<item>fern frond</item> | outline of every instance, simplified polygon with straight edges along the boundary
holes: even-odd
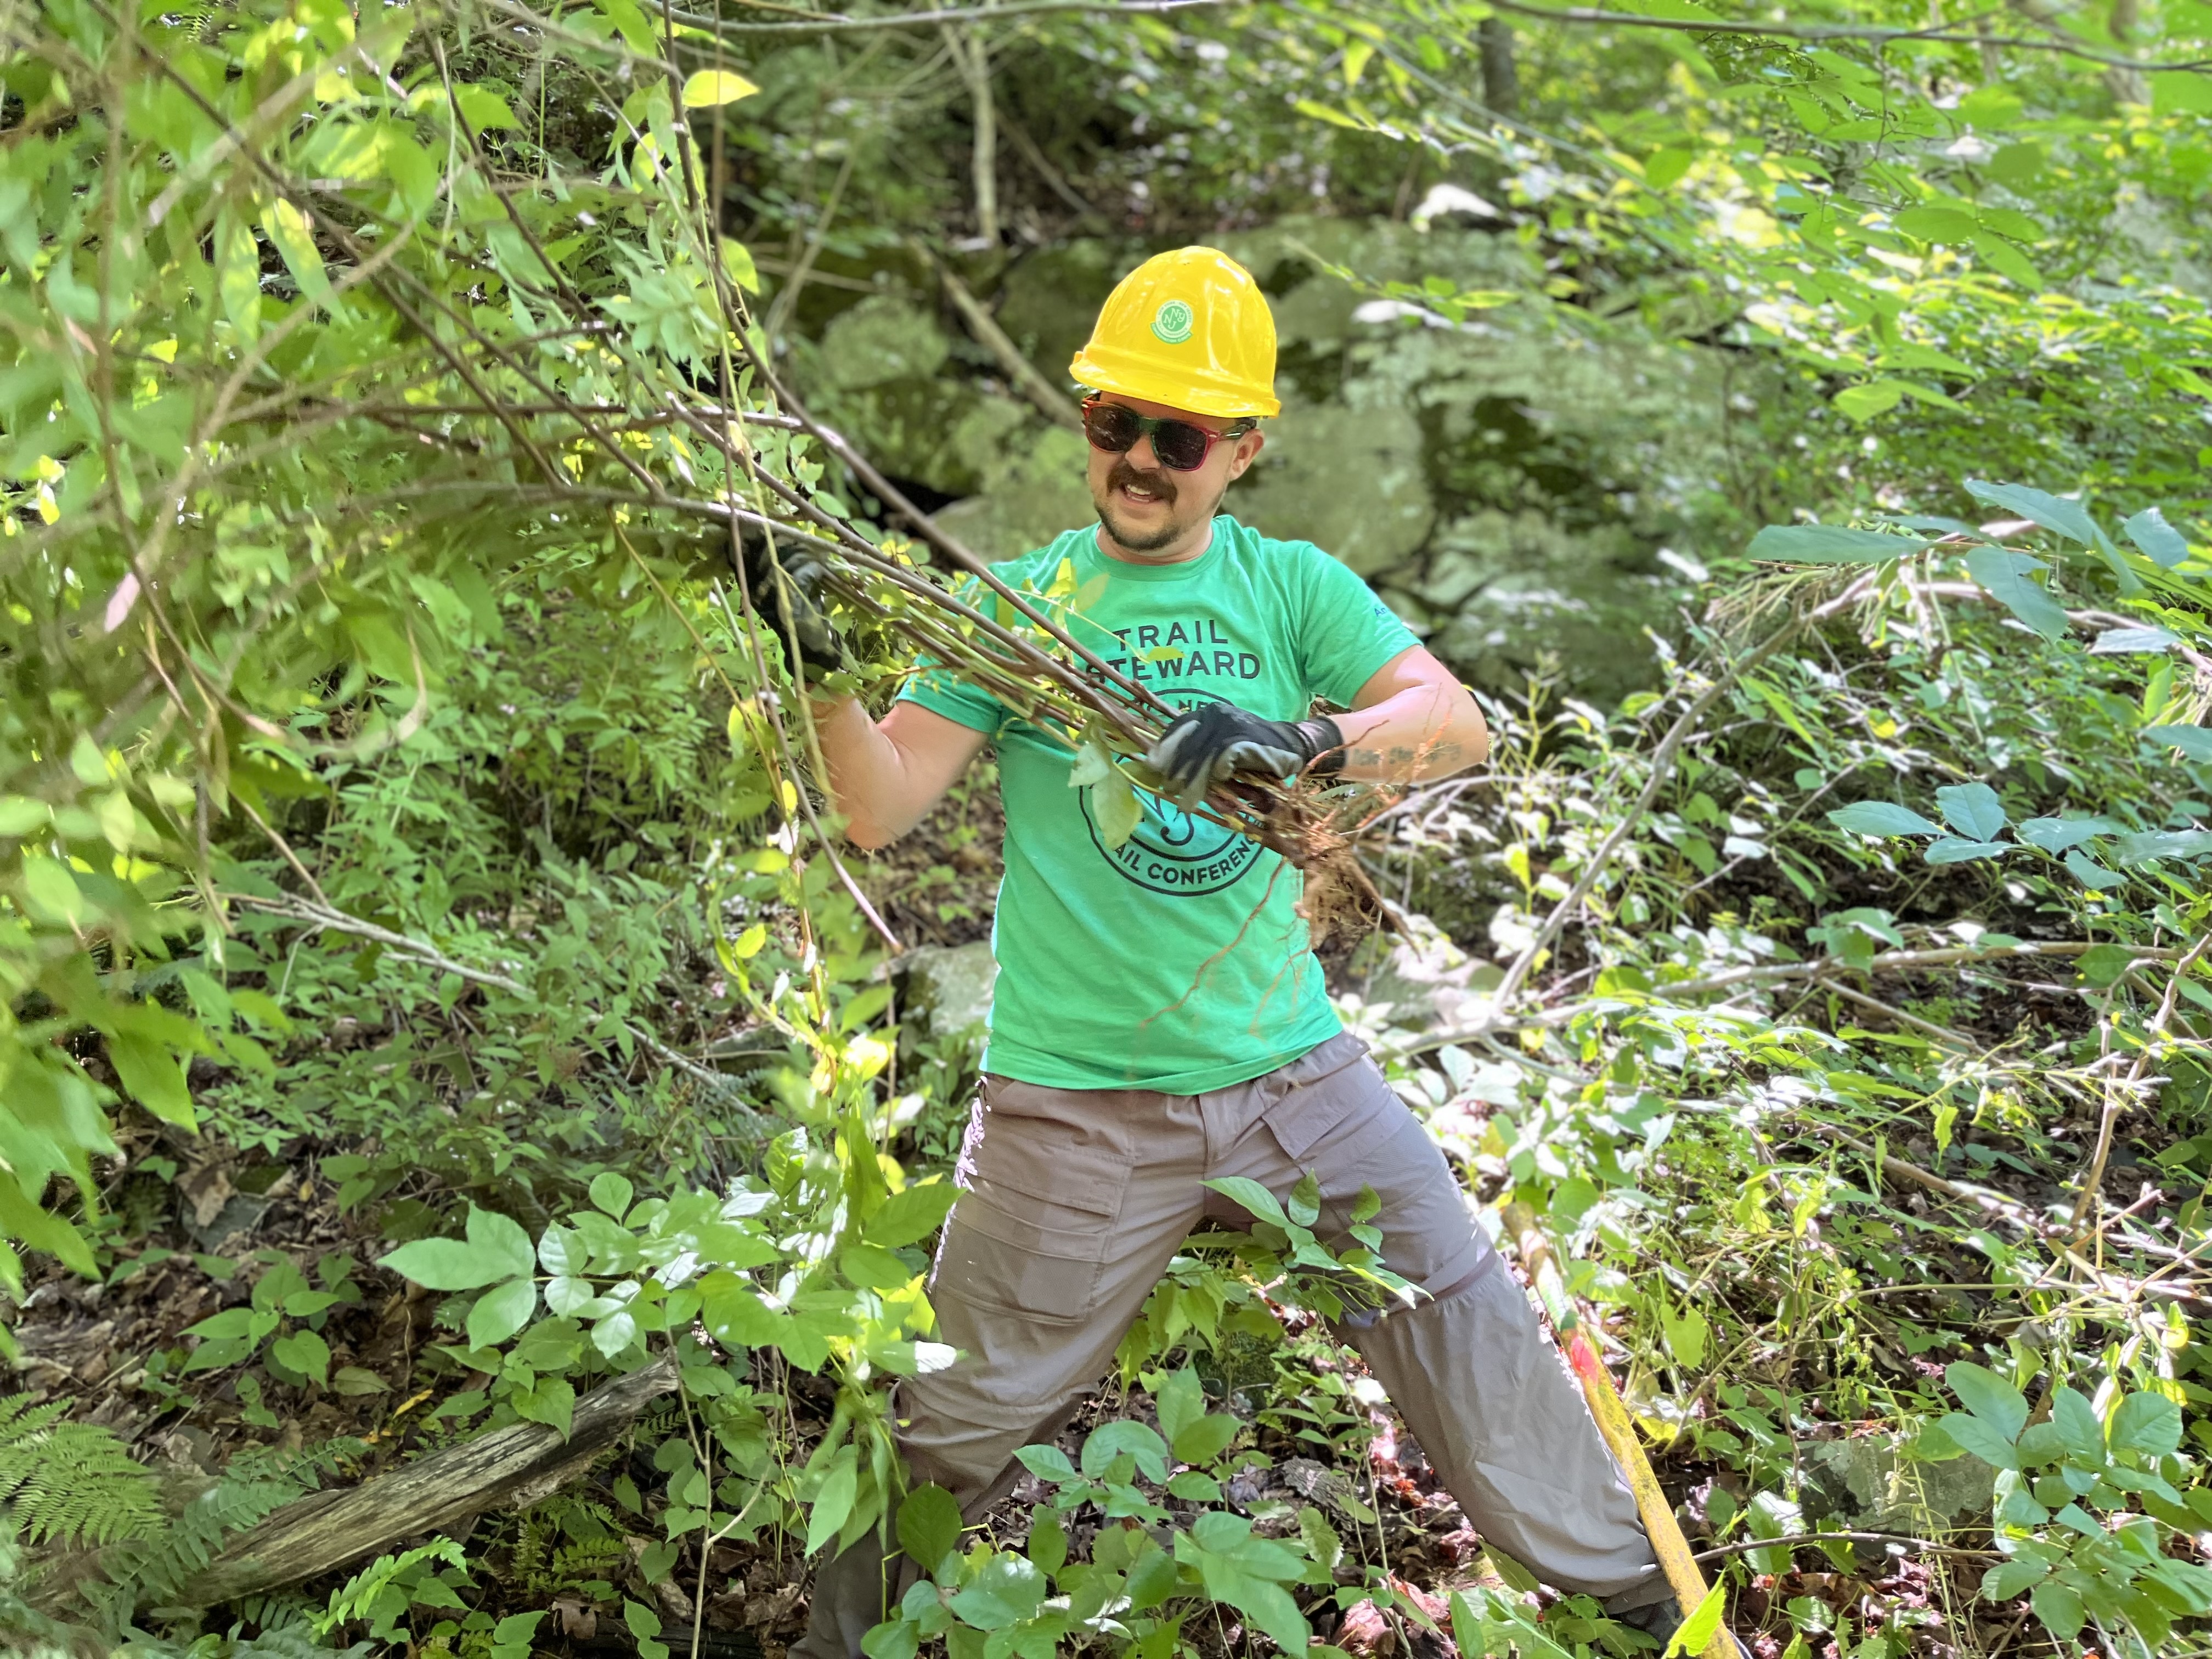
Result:
[[[27,1543],[55,1541],[101,1545],[147,1535],[159,1528],[163,1519],[155,1474],[134,1459],[111,1430],[96,1425],[58,1421],[67,1402],[33,1407],[27,1394],[0,1398],[0,1504],[9,1507]]]

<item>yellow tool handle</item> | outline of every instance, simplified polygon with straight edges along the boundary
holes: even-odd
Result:
[[[1686,1618],[1704,1600],[1708,1588],[1643,1449],[1624,1402],[1586,1329],[1578,1308],[1566,1291],[1547,1240],[1530,1206],[1515,1202],[1504,1211],[1504,1225],[1561,1338],[1569,1367],[1575,1376],[1601,1435],[1626,1474],[1655,1553]],[[1724,1627],[1718,1629],[1705,1650],[1705,1659],[1739,1659],[1732,1638]]]

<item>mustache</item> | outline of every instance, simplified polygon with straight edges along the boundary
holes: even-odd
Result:
[[[1125,484],[1134,484],[1153,493],[1166,504],[1173,505],[1179,494],[1170,475],[1164,469],[1154,471],[1141,471],[1131,465],[1125,457],[1116,460],[1109,474],[1106,487],[1109,491]]]

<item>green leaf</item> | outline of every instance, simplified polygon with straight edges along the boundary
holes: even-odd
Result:
[[[472,1349],[496,1348],[520,1332],[537,1310],[538,1288],[529,1277],[514,1279],[484,1293],[473,1305],[466,1320],[466,1333]]]
[[[324,1338],[312,1330],[299,1329],[270,1343],[270,1356],[278,1364],[308,1377],[319,1385],[327,1386],[331,1351]]]
[[[1668,1640],[1661,1659],[1674,1659],[1676,1655],[1702,1655],[1708,1650],[1720,1629],[1724,1608],[1726,1582],[1723,1579],[1716,1582]]]
[[[1867,800],[1827,812],[1826,817],[1838,828],[1854,833],[1879,836],[1893,836],[1912,835],[1942,836],[1942,827],[1910,809],[1893,803]]]
[[[1974,215],[1958,209],[1937,207],[1918,207],[1897,214],[1893,222],[1897,229],[1920,240],[1941,244],[1964,245],[1972,241],[1978,225]]]
[[[2028,1418],[2027,1402],[2016,1387],[1987,1368],[1969,1360],[1952,1363],[1945,1370],[1945,1381],[1969,1410],[2010,1443],[2017,1437]]]
[[[2212,762],[2212,728],[2200,726],[2160,725],[2145,728],[2142,734],[2147,740],[2179,748],[2188,759],[2197,762]]]
[[[1939,787],[1936,795],[1944,820],[1962,836],[1985,842],[1993,839],[2005,826],[2008,818],[2000,798],[1987,784],[1978,781]]]
[[[1679,1314],[1662,1300],[1660,1311],[1665,1341],[1675,1361],[1687,1370],[1695,1370],[1702,1364],[1706,1351],[1711,1328],[1705,1316],[1694,1306],[1686,1305]]]
[[[107,1037],[108,1055],[119,1079],[136,1099],[158,1119],[189,1129],[197,1129],[198,1121],[183,1067],[164,1043],[138,1033],[123,1032]]]
[[[589,1186],[589,1196],[594,1206],[619,1224],[629,1212],[634,1196],[634,1187],[627,1178],[616,1172],[605,1171],[594,1177]]]
[[[862,1243],[848,1246],[838,1256],[838,1267],[848,1281],[857,1287],[878,1291],[902,1290],[916,1275],[898,1256],[878,1245]]]
[[[1747,551],[1751,558],[1805,563],[1879,563],[1922,550],[1931,544],[1930,538],[1901,537],[1875,531],[1838,526],[1814,524],[1766,526],[1753,537]]]
[[[1894,408],[1911,389],[1906,382],[1893,378],[1850,386],[1836,394],[1832,401],[1838,411],[1853,421],[1865,421]]]
[[[1109,850],[1117,849],[1126,843],[1143,817],[1142,810],[1133,785],[1117,766],[1091,787],[1091,809],[1097,822],[1100,838]]]
[[[1999,857],[2014,849],[2010,843],[1971,841],[1954,836],[1944,836],[1929,845],[1923,855],[1925,863],[1940,866]]]
[[[684,80],[681,94],[682,106],[690,109],[721,106],[753,95],[759,91],[758,86],[741,76],[726,70],[707,70],[696,72]]]
[[[431,1290],[447,1291],[478,1289],[532,1272],[535,1258],[526,1233],[511,1218],[471,1207],[467,1225],[467,1242],[447,1239],[422,1239],[403,1245],[380,1259],[378,1264]]]
[[[2071,1641],[2079,1634],[2087,1618],[2082,1599],[2075,1591],[2055,1582],[2046,1581],[2035,1585],[2030,1600],[2036,1616],[2050,1632],[2063,1643]]]
[[[2189,547],[2185,538],[2168,523],[2160,507],[2151,507],[2136,514],[2122,524],[2123,532],[2137,548],[2163,568],[2172,569],[2188,557]]]
[[[2015,833],[2021,841],[2055,855],[2099,836],[2115,832],[2120,826],[2102,817],[2064,818],[2047,817],[2031,818],[2016,827]]]
[[[1939,1419],[1936,1426],[1958,1449],[1999,1468],[2016,1468],[2017,1459],[2013,1439],[1981,1418],[1955,1412]]]
[[[2069,850],[2064,856],[2065,866],[2086,889],[2097,891],[2124,884],[2129,878],[2095,863],[2078,850]]]
[[[2051,1420],[2069,1451],[2076,1457],[2094,1464],[2102,1462],[2106,1449],[2105,1430],[2091,1401],[2071,1387],[2063,1387],[2054,1395]]]
[[[1183,1431],[1201,1420],[1206,1413],[1203,1388],[1194,1367],[1188,1364],[1164,1379],[1153,1399],[1162,1434],[1171,1444]]]
[[[959,1198],[960,1189],[950,1182],[939,1180],[908,1187],[888,1198],[867,1223],[864,1235],[869,1243],[895,1249],[916,1244],[937,1231]]]
[[[2021,1557],[2002,1563],[1984,1577],[1980,1593],[1984,1600],[1994,1602],[2009,1601],[2048,1576],[2050,1568],[2047,1563],[2033,1558]]]
[[[1242,1426],[1234,1415],[1213,1414],[1200,1419],[1174,1436],[1171,1444],[1175,1457],[1193,1466],[1210,1463],[1229,1447]]]
[[[1140,1423],[1123,1419],[1106,1423],[1090,1433],[1082,1449],[1080,1466],[1082,1474],[1097,1480],[1116,1458],[1127,1452],[1133,1459],[1139,1471],[1154,1482],[1164,1482],[1168,1477],[1166,1445],[1154,1429]]]
[[[1255,1217],[1286,1231],[1291,1224],[1287,1215],[1273,1195],[1263,1184],[1249,1177],[1233,1176],[1208,1180],[1202,1184],[1231,1199]]]
[[[977,1630],[1000,1631],[1033,1617],[1050,1589],[1047,1581],[1036,1565],[1022,1555],[1001,1552],[991,1556],[968,1585],[950,1598],[951,1609],[963,1620]]]
[[[1963,486],[1970,495],[2087,546],[2099,546],[2107,541],[2081,504],[2027,486],[1967,479]]]
[[[377,1374],[361,1367],[349,1365],[339,1368],[331,1376],[331,1389],[340,1396],[359,1396],[389,1392],[391,1385]]]
[[[2151,1457],[2166,1457],[2179,1449],[2184,1428],[2179,1407],[2163,1395],[2145,1391],[2129,1395],[2122,1401],[2111,1419],[2109,1439],[2112,1450],[2137,1452]]]
[[[849,1444],[840,1449],[822,1482],[810,1515],[805,1552],[811,1555],[839,1535],[851,1510],[858,1492],[858,1468],[854,1449]]]
[[[900,1549],[925,1572],[933,1574],[949,1554],[957,1548],[963,1524],[959,1505],[950,1492],[931,1483],[914,1488],[902,1503],[896,1516],[896,1532]]]
[[[2044,573],[2049,566],[2032,556],[1995,547],[1979,545],[1967,551],[1965,559],[1969,573],[1984,589],[2027,625],[2045,638],[2057,641],[2066,635],[2069,624],[2063,611],[2043,587],[2027,579],[2031,573]]]
[[[1972,245],[1982,263],[2021,288],[2039,294],[2047,287],[2046,278],[2034,262],[2023,252],[2000,235],[1983,232],[1972,238]],[[2033,149],[2033,146],[2010,146],[2007,149]]]
[[[276,198],[262,210],[261,225],[304,296],[316,305],[328,308],[334,299],[323,259],[314,240],[310,222],[305,213],[287,198]]]

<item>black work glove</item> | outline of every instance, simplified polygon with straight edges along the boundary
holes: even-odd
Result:
[[[1239,772],[1261,774],[1280,781],[1310,770],[1326,775],[1341,769],[1344,740],[1336,722],[1323,716],[1295,722],[1267,720],[1227,702],[1211,702],[1182,714],[1173,721],[1146,757],[1150,765],[1170,781],[1177,805],[1187,811],[1197,805],[1210,787]]]
[[[817,677],[852,671],[854,665],[840,635],[821,604],[820,586],[829,568],[802,544],[780,540],[772,561],[766,536],[752,525],[740,526],[743,572],[748,592],[757,612],[773,626],[776,636],[788,654],[795,640],[800,661]]]

